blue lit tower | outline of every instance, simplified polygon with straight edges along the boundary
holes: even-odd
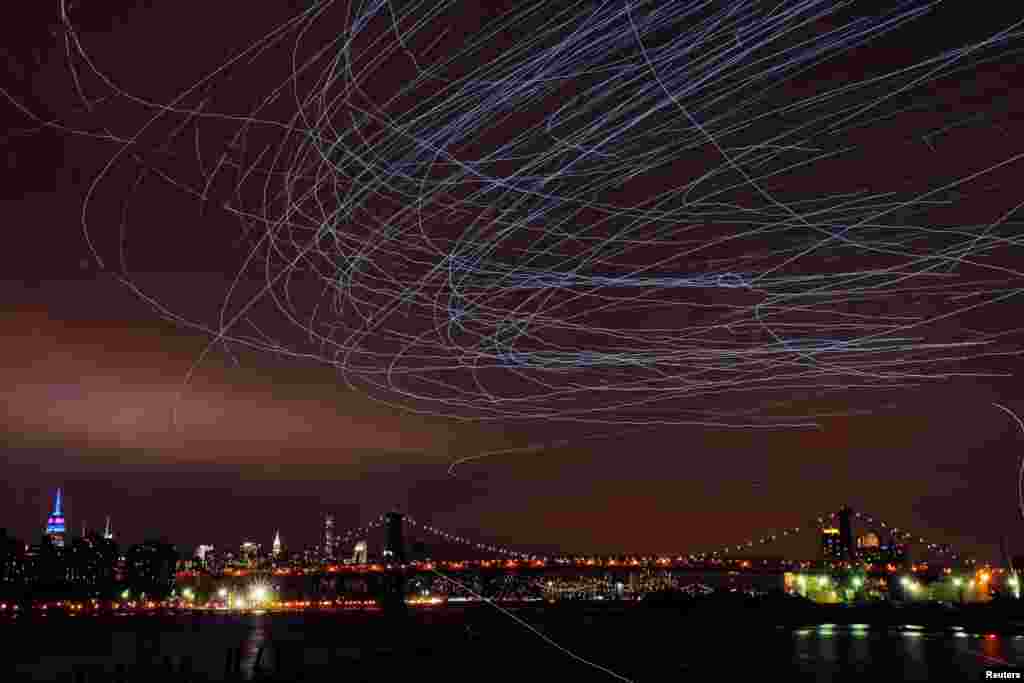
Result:
[[[385,514],[385,523],[386,531],[384,553],[385,557],[398,564],[404,564],[405,560],[405,552],[402,528],[404,515],[397,511],[393,511]]]
[[[63,548],[65,544],[65,522],[62,508],[61,489],[57,488],[54,509],[47,520],[46,534],[50,539],[54,546]]]

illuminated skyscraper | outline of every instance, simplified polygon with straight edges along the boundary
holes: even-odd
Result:
[[[272,547],[272,555],[276,558],[280,556],[282,549],[279,531],[276,531]]]
[[[195,556],[199,561],[204,567],[208,559],[208,555],[214,553],[214,546],[209,544],[203,544],[196,547]]]
[[[255,565],[259,556],[259,545],[253,542],[243,542],[240,547],[240,560],[244,563],[251,567]]]
[[[103,537],[108,540],[113,540],[113,533],[111,527],[111,519],[109,515],[107,515],[106,520],[105,528]]]
[[[46,534],[51,540],[54,546],[63,548],[65,544],[65,522],[62,510],[61,493],[61,489],[57,488],[54,510],[47,519]]]
[[[325,558],[329,560],[335,559],[335,522],[333,514],[327,513],[324,517],[323,540],[323,553]]]

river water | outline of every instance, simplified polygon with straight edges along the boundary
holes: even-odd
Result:
[[[750,675],[780,674],[791,680],[985,680],[985,671],[1024,670],[1024,633],[973,633],[956,627],[933,631],[921,626],[820,625],[798,629],[745,629],[743,625],[702,625],[625,613],[614,615],[581,611],[569,615],[517,614],[529,626],[495,610],[438,608],[416,613],[409,623],[397,626],[376,614],[203,614],[150,617],[62,617],[0,622],[0,639],[8,645],[0,680],[54,680],[87,681],[223,680],[234,677],[246,680],[390,680],[411,675],[445,681],[479,680],[483,677],[527,677],[534,681],[568,677],[572,680],[731,680]]]

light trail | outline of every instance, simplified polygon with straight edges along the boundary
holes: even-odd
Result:
[[[935,93],[1019,55],[1023,21],[993,28],[989,35],[860,76],[841,70],[842,61],[915,23],[928,22],[943,2],[909,0],[879,14],[861,13],[857,3],[787,0],[771,8],[750,0],[658,4],[628,0],[593,3],[527,3],[472,28],[458,24],[469,4],[448,2],[314,2],[165,102],[152,102],[119,86],[115,68],[97,63],[61,4],[69,62],[76,88],[91,74],[110,91],[102,101],[121,99],[144,112],[133,132],[81,129],[84,136],[113,143],[114,155],[89,187],[82,208],[83,230],[97,260],[164,316],[209,334],[211,342],[184,381],[214,348],[251,348],[284,357],[318,360],[372,399],[418,413],[485,422],[552,422],[629,427],[688,425],[717,429],[816,428],[816,418],[843,412],[820,404],[844,393],[849,401],[953,378],[1000,376],[964,364],[1022,353],[1005,329],[947,328],[982,308],[1005,310],[1024,293],[1018,197],[1009,197],[984,218],[954,214],[981,183],[989,204],[1000,176],[1020,166],[1024,152],[1008,148],[986,163],[965,167],[937,141],[973,127],[1009,125],[1009,100],[966,112]],[[123,221],[116,259],[102,254],[93,211],[115,167],[134,162],[205,205],[218,205],[241,222],[248,245],[215,322],[176,312],[129,278]],[[924,150],[933,164],[910,184],[874,176],[891,163],[894,143]],[[249,112],[218,111],[212,93],[230,92],[227,70],[266,74],[247,83],[260,89]],[[168,160],[170,150],[195,161],[200,182],[191,184]],[[835,62],[846,79],[818,79]],[[282,321],[272,329],[262,321],[268,312]],[[38,122],[68,132],[65,122]]]
[[[1018,480],[1018,508],[1020,512],[1022,521],[1024,521],[1024,458],[1023,456],[1019,467]],[[1020,428],[1023,436],[1024,434],[1024,421],[1012,410],[998,403],[993,403],[992,405],[1002,410],[1012,417]]]
[[[508,610],[499,605],[496,601],[485,597],[474,591],[468,586],[463,583],[445,575],[435,569],[430,569],[436,576],[446,582],[452,584],[494,608],[504,615],[508,617],[563,653],[575,660],[587,665],[616,679],[630,683],[632,679],[627,678],[605,667],[583,657],[556,642],[535,627]]]

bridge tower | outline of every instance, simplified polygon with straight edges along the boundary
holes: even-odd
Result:
[[[390,561],[399,564],[404,564],[406,555],[404,546],[403,529],[404,515],[396,510],[385,514],[385,525],[386,533],[384,551],[384,557]]]
[[[849,561],[853,560],[854,549],[851,519],[852,510],[848,505],[844,505],[838,512],[839,519],[840,543],[841,556],[843,560]]]
[[[403,568],[386,573],[382,578],[379,587],[379,599],[385,615],[392,623],[392,628],[405,628],[407,624],[408,608],[405,601],[406,579]],[[396,510],[385,514],[385,537],[384,558],[386,563],[401,565],[405,563],[405,551],[402,526],[404,522],[404,515]]]

